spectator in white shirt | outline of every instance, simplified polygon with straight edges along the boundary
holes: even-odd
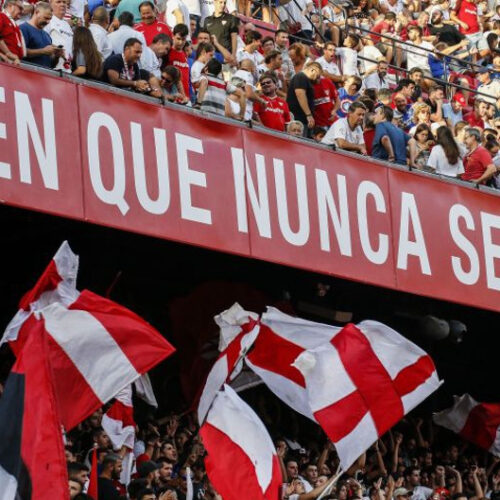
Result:
[[[109,14],[105,7],[101,6],[95,9],[92,16],[92,22],[89,27],[98,50],[102,55],[104,59],[107,59],[113,52],[112,48],[107,36],[107,29],[109,25]]]
[[[215,49],[211,43],[201,42],[197,45],[196,55],[196,59],[191,68],[191,82],[195,90],[199,87],[199,83],[202,77],[202,72],[209,60],[213,58]]]
[[[342,76],[338,66],[334,61],[336,47],[333,42],[327,42],[324,46],[323,51],[323,55],[315,61],[321,65],[323,72],[323,76],[331,80],[335,83],[342,83],[344,80],[343,76]]]
[[[379,61],[379,62],[375,70],[371,71],[363,80],[363,87],[369,89],[374,89],[378,91],[383,88],[389,88],[387,77],[388,64],[385,60]]]
[[[66,0],[51,0],[50,4],[52,8],[53,15],[50,22],[44,29],[50,36],[52,40],[52,44],[56,46],[61,46],[64,50],[64,56],[60,57],[55,69],[59,69],[66,72],[71,72],[72,49],[73,45],[73,31],[68,22],[64,19],[67,9],[67,4]]]
[[[147,45],[143,34],[133,29],[134,21],[134,15],[125,10],[118,18],[119,26],[118,30],[108,34],[108,39],[115,54],[121,54],[123,50],[126,41],[131,38],[135,38],[141,41],[142,47],[146,47]]]
[[[364,140],[363,131],[361,126],[364,120],[366,112],[366,107],[361,102],[357,101],[352,103],[345,118],[338,119],[329,129],[321,142],[328,145],[335,145],[337,148],[358,153],[363,155],[367,154]]]
[[[159,33],[154,37],[152,42],[149,47],[147,46],[143,46],[143,52],[140,61],[140,68],[149,72],[159,79],[161,80],[161,68],[163,59],[168,53],[172,46],[172,40],[166,33]]]
[[[422,28],[417,25],[412,25],[408,27],[408,38],[412,45],[408,47],[407,54],[407,69],[410,70],[416,67],[422,68],[427,75],[431,75],[428,59],[428,55],[434,51],[434,46],[429,42],[422,40]]]
[[[433,148],[427,161],[427,165],[433,168],[437,174],[443,175],[456,178],[461,174],[465,172],[462,160],[460,154],[460,149],[456,142],[450,129],[446,126],[442,126],[436,131],[437,143]]]
[[[169,27],[173,29],[176,25],[181,24],[185,24],[189,29],[190,25],[190,19],[189,15],[190,13],[185,3],[181,0],[167,0],[166,6],[165,19]]]
[[[359,76],[359,73],[357,65],[358,59],[357,57],[358,53],[358,49],[360,44],[360,40],[358,36],[354,34],[349,34],[344,42],[344,46],[340,48],[335,49],[335,53],[340,57],[341,62],[341,66],[343,75],[354,76]]]
[[[259,31],[252,30],[245,33],[245,45],[243,49],[237,52],[236,56],[238,64],[245,59],[251,60],[256,68],[264,61],[264,58],[258,49],[260,48],[261,44],[262,35]]]

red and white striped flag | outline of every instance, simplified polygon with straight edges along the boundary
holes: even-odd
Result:
[[[239,304],[235,303],[232,307],[214,318],[220,329],[219,349],[221,353],[209,372],[198,406],[198,423],[202,424],[216,395],[223,385],[236,377],[241,371],[243,358],[253,344],[259,332],[258,315],[244,310]]]
[[[295,362],[295,366],[300,369],[305,379],[309,405],[316,420],[335,445],[343,471],[347,469],[367,448],[404,416],[439,387],[440,383],[433,361],[423,350],[386,325],[373,321],[364,321],[358,325],[349,324],[332,336],[330,341],[314,349],[302,353]]]
[[[308,349],[313,349],[329,341],[341,328],[329,325],[321,324],[290,316],[272,307],[268,307],[266,312],[262,315],[260,323],[260,332],[255,342],[252,350],[247,356],[245,360],[247,364],[264,382],[276,395],[296,411],[316,422],[309,406],[305,380],[301,372],[293,364],[296,358]]]
[[[208,454],[205,460],[206,470],[211,483],[224,500],[278,500],[282,481],[281,471],[275,448],[266,429],[254,411],[226,384],[223,391],[218,392],[205,422],[199,430]]]
[[[101,425],[109,437],[115,450],[121,450],[122,446],[126,446],[128,449],[133,450],[135,441],[135,428],[136,426],[133,415],[132,388],[130,384],[116,395],[115,400],[107,412],[103,415]]]
[[[433,419],[435,423],[449,429],[463,437],[465,439],[490,452],[495,456],[500,457],[500,403],[479,403],[468,394],[465,394],[460,397],[455,396],[453,407],[442,411],[433,415]]]
[[[73,253],[67,241],[64,241],[32,289],[23,296],[19,304],[19,310],[7,326],[0,343],[0,345],[8,341],[16,356],[25,340],[23,325],[31,314],[42,309],[52,303],[59,303],[67,306],[76,300],[79,294],[76,288],[76,283],[79,261],[78,256]]]

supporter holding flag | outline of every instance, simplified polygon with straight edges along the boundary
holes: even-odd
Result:
[[[265,105],[257,101],[254,105],[254,110],[257,114],[262,124],[266,127],[285,132],[287,124],[291,121],[290,112],[286,101],[276,94],[278,81],[275,75],[270,72],[266,72],[261,76],[259,81],[262,91],[262,98],[265,102]]]
[[[26,55],[26,49],[22,34],[16,22],[21,16],[23,9],[23,4],[21,0],[6,0],[4,7],[4,11],[0,13],[0,56],[7,62],[12,62],[19,65],[21,59]]]

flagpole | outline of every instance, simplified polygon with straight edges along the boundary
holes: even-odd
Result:
[[[344,474],[344,471],[342,470],[340,465],[339,465],[335,474],[326,484],[325,488],[321,494],[317,497],[317,500],[320,500],[330,493],[333,487],[341,476]]]

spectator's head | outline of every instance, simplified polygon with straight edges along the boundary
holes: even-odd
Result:
[[[262,92],[265,96],[273,97],[276,95],[277,83],[277,79],[273,72],[266,72],[260,77],[259,82],[261,86]]]
[[[406,488],[397,488],[394,492],[393,496],[395,500],[409,500],[410,497],[412,492],[407,490]]]
[[[133,479],[129,484],[127,488],[127,491],[130,498],[130,500],[137,500],[139,492],[140,492],[146,488],[147,488],[147,481],[143,478],[139,478],[141,479]]]
[[[295,66],[299,66],[305,62],[307,55],[307,51],[305,45],[299,42],[296,42],[290,46],[288,51],[290,58]]]
[[[496,140],[497,138],[497,133],[495,129],[487,128],[486,128],[482,131],[481,136],[481,141],[483,144],[491,140]]]
[[[418,102],[413,106],[413,110],[414,122],[418,124],[423,123],[430,123],[430,108],[427,104],[422,102]]]
[[[429,98],[431,101],[442,100],[444,99],[444,90],[442,86],[438,85],[431,85],[429,88],[428,92]]]
[[[316,464],[311,463],[306,466],[304,474],[308,482],[314,487],[315,487],[317,479],[318,479],[318,469]]]
[[[176,66],[170,65],[165,67],[162,71],[162,77],[161,84],[164,88],[169,89],[174,85],[177,85],[180,80],[181,76],[180,70]]]
[[[403,93],[399,92],[394,95],[394,103],[395,107],[399,113],[403,114],[406,112],[407,108],[407,99]]]
[[[357,100],[360,102],[366,107],[368,113],[369,112],[373,112],[375,109],[376,104],[373,100],[366,96],[362,96]]]
[[[167,55],[172,46],[172,40],[167,34],[163,33],[158,33],[153,39],[150,47],[159,59]]]
[[[197,40],[198,44],[203,43],[211,43],[211,36],[209,32],[202,28],[203,29],[200,29],[198,33]]]
[[[99,448],[109,448],[111,444],[110,439],[106,432],[105,432],[103,428],[96,428],[92,434],[94,443],[96,443]],[[136,43],[131,41],[135,40],[139,44],[140,48],[140,52],[142,53],[142,44],[136,39],[133,38],[126,41],[124,48],[124,53],[128,62],[129,60],[126,54],[126,50],[132,46]]]
[[[272,51],[275,50],[275,42],[273,38],[269,36],[265,36],[267,37],[262,38],[261,43],[262,50],[265,56]]]
[[[314,127],[311,133],[311,136],[313,140],[319,143],[322,140],[326,133],[324,129],[321,127]]]
[[[355,49],[359,44],[360,40],[358,36],[354,34],[349,34],[344,41],[344,46],[348,48]]]
[[[161,454],[167,458],[175,463],[177,460],[178,456],[176,447],[173,441],[169,440],[165,440],[162,445],[161,450]],[[222,66],[220,62],[214,58],[207,63],[207,72],[213,76],[217,76],[221,73]]]
[[[437,129],[436,134],[436,141],[443,149],[447,158],[448,162],[452,165],[456,164],[460,156],[460,152],[457,144],[450,129],[446,126],[442,126]]]
[[[160,458],[157,462],[160,468],[158,469],[159,471],[159,476],[160,480],[165,482],[166,481],[170,480],[172,478],[173,466],[174,465],[172,461],[168,459],[164,458]]]
[[[413,81],[415,85],[420,85],[422,81],[424,73],[422,69],[418,67],[416,67],[411,69],[409,73],[408,72],[409,79]]]
[[[122,470],[122,458],[115,454],[108,454],[103,458],[102,464],[101,477],[105,477],[109,479],[115,480],[119,480]]]
[[[421,471],[420,467],[411,467],[407,469],[405,474],[407,483],[411,489],[415,487],[420,485]],[[417,139],[417,134],[420,133],[419,127],[418,126],[415,132],[415,136]],[[396,495],[393,496],[397,499]],[[423,128],[420,130],[424,130]],[[430,134],[429,137],[430,139]]]
[[[240,62],[239,67],[240,69],[248,72],[253,74],[255,70],[255,65],[253,61],[249,59],[244,59]]]
[[[105,28],[106,30],[109,25],[109,15],[107,9],[103,6],[99,6],[93,11],[92,18],[92,22],[101,26]]]
[[[356,76],[350,76],[345,80],[344,87],[349,95],[354,95],[358,93],[362,86],[362,80],[360,77]]]
[[[384,106],[379,106],[375,111],[375,115],[374,120],[376,125],[377,124],[383,122],[392,122],[394,113],[393,112],[392,107],[383,105]]]
[[[364,125],[364,129],[365,131],[369,130],[373,130],[375,127],[375,120],[374,122],[375,117],[375,113],[373,112],[367,112],[365,115]]]
[[[411,42],[420,42],[422,34],[422,28],[418,25],[410,25],[408,28],[408,37]]]
[[[285,30],[278,30],[276,33],[275,37],[275,41],[276,45],[282,49],[287,48],[289,41],[289,33]]]
[[[50,4],[52,8],[53,14],[56,18],[63,19],[65,15],[67,10],[68,4],[65,0],[50,0]]]
[[[225,12],[224,11],[226,6],[226,0],[214,0],[214,14],[218,16],[220,15]]]
[[[285,465],[288,479],[290,481],[298,477],[299,472],[297,460],[291,459],[287,460]],[[291,121],[289,125],[287,130],[289,134],[297,136],[303,136],[304,127],[302,123],[295,121]],[[292,131],[292,126],[290,125],[300,123],[301,127],[293,127],[296,131]]]
[[[261,33],[257,31],[251,30],[252,31],[247,31],[245,34],[245,43],[246,47],[252,50],[257,50],[261,45],[262,34]]]
[[[102,57],[98,50],[91,31],[87,28],[82,26],[79,26],[74,29],[73,36],[73,53],[82,53],[85,59],[86,74],[96,79],[100,77],[102,73]],[[104,436],[101,435],[98,445],[101,447],[101,443],[107,442],[108,445],[102,445],[103,448],[109,446],[109,437],[103,430]]]
[[[327,62],[331,62],[333,59],[335,55],[335,51],[336,45],[332,42],[327,42],[324,47],[323,51],[323,55],[325,59]]]
[[[377,94],[377,98],[380,103],[387,105],[389,105],[391,101],[392,91],[389,89],[380,89]],[[405,100],[405,105],[406,103],[406,98]]]
[[[137,500],[156,500],[156,496],[154,490],[150,488],[145,488],[138,493]]]
[[[267,54],[264,59],[265,63],[271,71],[272,70],[276,70],[280,68],[281,68],[283,62],[281,53],[276,50],[272,50],[267,53]]]
[[[426,27],[429,23],[430,19],[429,13],[427,11],[423,11],[418,15],[417,22],[418,26],[422,28],[422,29]]]
[[[487,104],[484,100],[477,98],[476,98],[474,102],[474,111],[477,117],[479,117],[483,118],[486,114],[487,108]]]
[[[315,82],[319,80],[322,74],[322,68],[320,64],[316,62],[309,62],[305,67],[303,71],[306,76],[313,82]]]
[[[496,52],[493,56],[492,62],[493,68],[496,72],[497,71],[500,69],[500,53]]]
[[[500,149],[500,145],[497,140],[488,140],[484,145],[485,149],[487,149],[490,153],[492,157],[495,157],[498,153]]]
[[[487,106],[486,115],[489,120],[490,118],[490,120],[494,118],[496,113],[496,106],[493,104],[489,102],[488,101]]]
[[[89,468],[85,465],[77,462],[73,462],[68,464],[68,475],[69,479],[71,479],[81,482],[79,483],[85,484],[89,477]]]
[[[359,102],[360,101],[355,101],[350,105],[347,116],[347,119],[351,127],[352,128],[363,125],[364,120],[365,116],[367,110],[363,103]]]
[[[139,10],[142,22],[148,25],[152,24],[156,20],[155,9],[154,5],[151,1],[147,0],[142,2],[141,2],[139,6]]]
[[[70,499],[72,500],[74,499],[76,495],[82,493],[83,489],[83,484],[80,482],[74,479],[69,479],[68,483],[69,485],[69,489]]]
[[[416,128],[414,134],[414,139],[420,144],[424,144],[428,142],[426,141],[432,140],[432,132],[429,126],[424,123],[420,123]],[[418,475],[418,480],[420,483],[420,469],[416,467],[416,470],[410,473],[406,471],[406,477],[408,482],[409,488],[417,485],[410,482],[415,479]],[[409,476],[413,474],[413,478]]]
[[[466,103],[465,99],[462,93],[457,92],[453,97],[451,102],[451,106],[454,112],[457,113],[465,107]]]
[[[119,15],[118,20],[120,26],[124,25],[125,26],[133,27],[134,23],[134,18],[133,14],[127,11],[124,11]]]
[[[464,121],[460,121],[455,124],[454,131],[454,135],[455,139],[461,142],[463,142],[464,137],[466,128],[468,128],[468,123]]]
[[[137,473],[139,478],[143,478],[147,480],[147,481],[150,486],[158,483],[159,475],[159,471],[160,465],[152,461],[145,461],[140,464],[137,468]]]
[[[35,6],[31,22],[39,29],[43,29],[47,25],[48,25],[52,17],[52,8],[49,3],[45,2],[38,2]]]
[[[490,79],[490,74],[488,68],[484,67],[480,67],[476,72],[476,78],[483,84],[489,83]]]
[[[437,8],[436,9],[432,11],[431,18],[431,24],[434,25],[441,25],[442,23],[443,17],[443,13],[441,9]]]
[[[213,58],[215,49],[211,43],[202,42],[198,44],[196,52],[196,60],[200,61],[201,63],[206,64],[209,60]]]
[[[12,19],[17,20],[20,18],[23,11],[23,2],[20,0],[6,0],[4,4],[4,8],[5,12],[7,12]]]
[[[413,94],[415,87],[415,83],[413,80],[409,79],[401,79],[398,84],[396,88],[396,92],[400,92],[408,99],[406,100],[410,100]]]
[[[392,12],[387,12],[384,16],[384,22],[388,24],[389,26],[393,26],[396,22],[396,14]]]
[[[365,88],[363,91],[363,97],[366,97],[375,102],[377,101],[377,90],[373,88]]]
[[[377,70],[381,78],[383,78],[387,75],[388,67],[388,63],[384,60],[380,60],[377,65]]]
[[[188,28],[185,24],[180,23],[175,26],[173,30],[173,48],[176,50],[182,50],[186,42],[186,39],[189,33]]]

